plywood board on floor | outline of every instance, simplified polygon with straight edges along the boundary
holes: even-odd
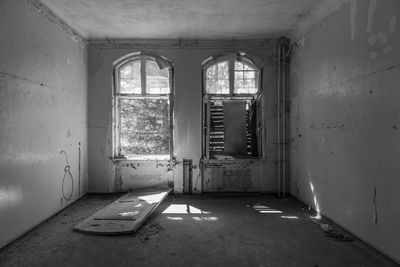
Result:
[[[136,232],[150,215],[165,198],[171,190],[169,189],[145,189],[147,190],[133,191],[128,193],[123,196],[106,207],[97,212],[73,228],[76,231],[89,234],[108,235],[112,235],[127,234]]]

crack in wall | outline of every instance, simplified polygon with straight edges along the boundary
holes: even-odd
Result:
[[[311,90],[310,93],[311,94],[329,89],[341,86],[349,82],[365,79],[370,76],[372,76],[383,72],[388,71],[399,68],[400,67],[400,63],[398,64],[392,65],[388,67],[384,68],[374,71],[363,74],[357,75],[356,77],[347,79],[337,83],[333,82],[333,83],[327,86],[320,88]]]

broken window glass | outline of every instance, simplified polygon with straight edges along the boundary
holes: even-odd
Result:
[[[149,94],[168,94],[170,89],[169,82],[170,81],[169,74],[169,70],[168,68],[160,69],[160,68],[155,60],[151,60],[149,59],[147,60],[146,61],[146,92]]]

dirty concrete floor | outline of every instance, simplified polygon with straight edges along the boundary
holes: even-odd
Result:
[[[167,198],[139,231],[135,234],[123,236],[91,236],[72,231],[73,226],[122,195],[108,195],[92,194],[86,196],[0,251],[0,266],[187,266],[305,266],[309,267],[338,266],[398,266],[397,264],[332,223],[325,219],[317,220],[310,218],[316,215],[306,207],[293,198],[281,199],[271,195],[204,195],[182,196],[172,195]]]

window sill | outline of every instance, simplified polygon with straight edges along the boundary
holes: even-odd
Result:
[[[171,159],[170,155],[148,155],[144,156],[124,156],[111,158],[111,159],[114,163],[127,162],[151,162],[168,161]]]
[[[224,156],[220,155],[219,157],[215,158],[206,159],[202,159],[202,163],[209,165],[231,164],[248,164],[262,161],[262,158],[256,157],[246,156],[248,157],[232,156]]]

